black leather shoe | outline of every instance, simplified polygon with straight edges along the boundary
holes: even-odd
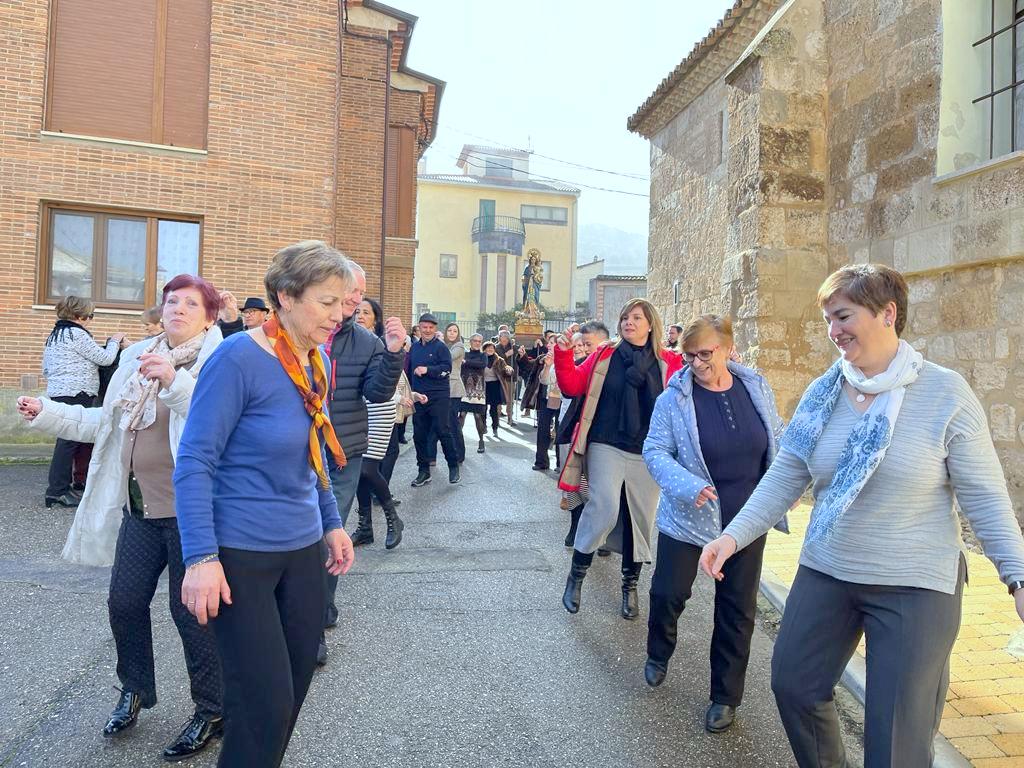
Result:
[[[718,733],[726,730],[732,725],[735,719],[736,709],[731,706],[712,702],[709,706],[706,712],[705,723],[706,730],[711,733]]]
[[[540,471],[547,471],[551,468],[548,466],[541,465],[535,463],[532,467],[533,470]]]
[[[188,758],[203,750],[210,741],[223,735],[223,718],[208,719],[196,712],[177,737],[163,752],[163,759],[168,762],[177,762]]]
[[[141,706],[141,701],[139,695],[126,689],[121,691],[121,696],[117,705],[111,714],[103,730],[103,736],[108,737],[113,736],[135,725]]]
[[[611,552],[609,549],[603,548],[599,548],[597,551],[597,555],[600,557],[606,557],[610,556]]]
[[[326,666],[328,655],[328,649],[324,638],[322,637],[318,646],[316,662],[319,667]]]
[[[461,478],[460,473],[460,468],[457,465],[449,467],[449,480],[450,484],[455,484],[459,482]]]
[[[651,687],[658,687],[663,683],[667,672],[667,665],[659,663],[652,659],[648,658],[644,668],[644,674],[647,684]]]
[[[420,470],[416,478],[412,482],[412,487],[420,487],[430,482],[431,478],[430,472],[426,470]]]
[[[69,508],[76,508],[80,502],[80,498],[72,492],[68,492],[56,497],[46,496],[44,500],[46,508],[50,508],[54,506]]]

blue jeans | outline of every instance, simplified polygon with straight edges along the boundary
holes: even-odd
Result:
[[[337,502],[342,525],[346,525],[355,496],[360,476],[363,456],[348,457],[347,464],[340,469],[330,460],[330,475],[332,490]],[[335,597],[338,581],[338,577],[327,573],[327,584],[325,614],[325,623],[332,623],[332,619],[337,617]],[[328,557],[324,545],[324,558]]]

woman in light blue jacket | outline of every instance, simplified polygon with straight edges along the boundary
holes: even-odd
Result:
[[[686,367],[673,376],[664,392],[657,399],[643,451],[648,470],[662,490],[656,520],[659,531],[658,552],[651,590],[646,679],[651,687],[662,684],[676,643],[677,621],[690,595],[703,545],[716,538],[742,507],[774,458],[782,426],[771,390],[763,376],[729,359],[734,346],[730,319],[707,314],[690,321],[680,338]],[[728,579],[716,583],[714,631],[711,644],[711,702],[706,713],[706,730],[717,733],[729,727],[741,702],[754,622],[765,536],[743,551],[743,559],[730,561],[733,570]],[[788,532],[783,519],[779,529]]]

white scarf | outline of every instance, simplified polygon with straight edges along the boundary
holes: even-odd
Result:
[[[916,380],[923,366],[923,356],[901,339],[896,355],[886,370],[871,378],[842,358],[808,388],[781,440],[781,446],[808,462],[820,436],[843,392],[844,380],[859,392],[878,395],[854,426],[839,459],[832,481],[819,503],[806,535],[809,540],[831,538],[839,521],[884,458],[903,402],[907,386]]]
[[[127,378],[118,394],[117,404],[122,408],[120,427],[124,431],[146,429],[154,423],[156,418],[156,398],[161,385],[159,379],[147,379],[137,372]],[[159,334],[142,354],[155,353],[167,359],[175,369],[193,362],[197,359],[207,334],[206,330],[172,349],[168,343],[166,333]]]

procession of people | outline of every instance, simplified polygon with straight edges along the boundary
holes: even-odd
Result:
[[[70,562],[111,566],[108,607],[122,693],[101,732],[116,739],[157,703],[150,608],[162,571],[170,575],[170,612],[181,638],[195,711],[162,757],[186,760],[223,736],[220,766],[280,766],[317,667],[328,662],[327,631],[339,623],[337,583],[375,539],[373,505],[382,508],[385,553],[400,547],[442,456],[450,486],[460,486],[467,461],[499,466],[514,453],[487,451],[487,444],[527,436],[537,485],[561,491],[558,504],[569,525],[562,606],[581,623],[593,612],[586,577],[596,554],[620,553],[622,620],[647,616],[646,648],[636,648],[636,671],[653,689],[662,685],[676,660],[678,626],[701,570],[715,580],[705,730],[718,735],[734,726],[743,697],[768,530],[788,532],[787,512],[807,494],[813,505],[795,582],[774,649],[771,682],[782,724],[800,768],[846,764],[832,690],[863,635],[869,640],[865,765],[928,767],[945,695],[966,574],[957,505],[971,525],[1024,620],[1024,544],[981,405],[961,375],[926,360],[905,339],[908,284],[894,269],[874,263],[843,267],[823,282],[816,299],[839,359],[810,384],[786,426],[767,377],[742,362],[730,316],[716,313],[667,320],[643,297],[625,302],[612,329],[595,320],[528,338],[506,327],[469,334],[425,311],[411,330],[366,292],[366,275],[358,264],[321,241],[304,241],[279,250],[264,277],[265,296],[238,300],[197,275],[178,275],[165,284],[157,310],[144,317],[147,337],[132,344],[120,333],[99,344],[88,329],[94,308],[90,300],[67,296],[58,306],[58,322],[41,350],[48,376],[47,397],[23,395],[16,406],[29,426],[57,437],[44,505],[76,510],[63,555]],[[399,428],[411,415],[417,476],[400,500],[391,482],[403,439]],[[91,446],[89,469],[77,491],[72,467],[83,446]],[[535,301],[539,279],[524,273],[524,302]],[[654,564],[647,600],[639,591],[644,564]],[[115,366],[102,398],[98,370]],[[345,528],[354,502],[358,519],[350,537]],[[466,421],[478,445],[467,454]]]

